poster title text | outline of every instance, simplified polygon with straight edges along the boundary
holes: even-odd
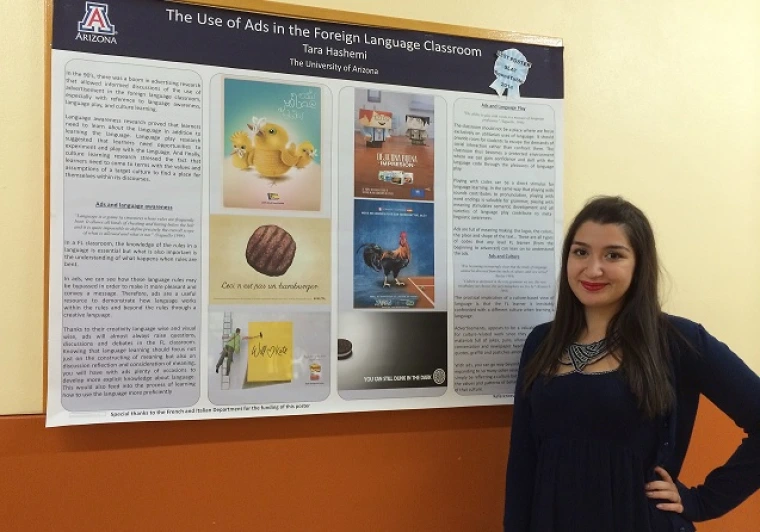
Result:
[[[166,13],[170,22],[189,24],[197,24],[203,26],[270,34],[310,39],[312,44],[340,43],[347,46],[358,45],[366,45],[380,47],[390,50],[398,49],[413,52],[421,51],[455,55],[480,57],[484,54],[480,48],[444,43],[429,37],[422,42],[412,39],[396,37],[377,36],[366,32],[359,33],[342,30],[326,29],[319,26],[308,27],[303,24],[293,23],[286,25],[243,16],[238,16],[227,18],[216,16],[203,12],[193,14],[185,13],[175,8],[167,8]]]

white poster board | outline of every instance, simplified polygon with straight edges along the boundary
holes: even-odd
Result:
[[[51,65],[50,250],[48,426],[511,404],[522,341],[533,326],[551,319],[560,245],[563,151],[563,69],[561,44],[506,42],[252,14],[147,0],[112,3],[65,0],[55,2]]]

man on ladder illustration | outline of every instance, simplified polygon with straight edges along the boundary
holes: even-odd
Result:
[[[240,353],[241,340],[249,340],[248,336],[241,338],[240,333],[240,328],[236,328],[235,332],[225,344],[216,365],[216,373],[219,373],[219,368],[226,358],[227,361],[225,375],[229,377],[231,363],[233,362],[233,356]]]

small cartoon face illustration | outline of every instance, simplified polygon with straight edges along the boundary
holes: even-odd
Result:
[[[359,112],[359,120],[362,126],[367,127],[386,129],[390,129],[392,124],[392,113],[388,112],[371,110],[361,109]]]
[[[391,124],[391,116],[388,114],[378,112],[374,112],[371,123],[379,127],[383,128]]]

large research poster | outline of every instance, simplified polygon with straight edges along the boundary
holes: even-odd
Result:
[[[55,1],[51,69],[51,201],[48,426],[140,421],[242,417],[511,404],[522,341],[533,326],[551,319],[562,223],[563,51],[559,44],[505,42],[265,16],[150,0],[104,2]]]

